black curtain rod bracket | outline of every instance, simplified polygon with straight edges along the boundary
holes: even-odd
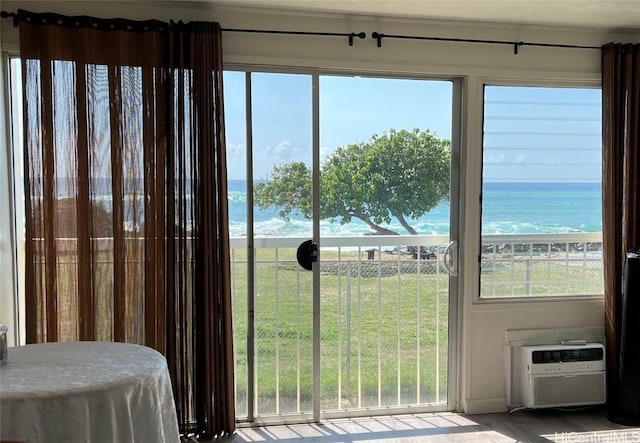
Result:
[[[364,39],[366,38],[366,34],[365,32],[361,32],[359,33],[351,33],[348,38],[349,46],[353,46],[353,41],[354,37],[358,37],[360,39]]]
[[[372,36],[373,40],[374,38],[377,42],[377,46],[379,49],[382,45],[382,38],[386,37],[385,36],[384,34],[376,32],[373,32],[371,36]]]
[[[18,26],[18,16],[16,13],[4,11],[0,11],[0,17],[4,19],[5,18],[13,18],[13,26],[16,27]]]
[[[514,43],[513,47],[514,55],[518,55],[520,46],[524,45],[523,44],[523,42],[517,42],[519,43]]]

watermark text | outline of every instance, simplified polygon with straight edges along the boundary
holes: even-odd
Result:
[[[640,443],[640,430],[611,430],[609,431],[583,432],[556,432],[552,441],[556,443]]]

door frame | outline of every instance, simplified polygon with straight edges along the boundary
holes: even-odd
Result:
[[[227,64],[224,70],[245,72],[246,132],[246,170],[247,182],[253,182],[252,92],[251,75],[255,73],[290,74],[310,75],[312,83],[312,155],[313,233],[312,242],[321,247],[319,210],[320,204],[320,118],[319,111],[320,99],[319,80],[322,75],[431,81],[448,81],[452,82],[450,209],[449,238],[457,243],[456,263],[457,275],[449,276],[447,366],[447,402],[442,405],[422,407],[418,406],[347,411],[333,411],[321,412],[320,407],[320,294],[320,270],[319,261],[313,264],[313,305],[312,310],[313,332],[313,360],[312,413],[310,417],[255,416],[255,326],[255,298],[256,294],[255,273],[255,255],[253,218],[253,194],[247,193],[247,367],[247,417],[236,421],[260,425],[265,424],[319,422],[326,419],[423,412],[459,411],[461,378],[459,359],[462,348],[459,338],[463,315],[459,282],[464,278],[464,245],[460,245],[464,199],[462,193],[461,181],[463,124],[465,78],[456,76],[416,75],[382,72],[370,72],[358,70],[317,70],[235,64]]]

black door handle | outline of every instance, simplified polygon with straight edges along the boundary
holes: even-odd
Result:
[[[316,244],[314,244],[312,240],[307,240],[299,245],[296,256],[297,260],[301,267],[307,270],[312,270],[312,263],[317,262],[318,258],[318,249]]]

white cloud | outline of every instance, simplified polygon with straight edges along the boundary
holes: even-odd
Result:
[[[328,159],[326,158],[336,150],[336,148],[334,147],[320,147],[320,159],[321,163],[322,163]]]
[[[293,161],[302,161],[311,166],[312,153],[310,149],[304,149],[287,139],[284,139],[274,145],[268,145],[264,147],[255,146],[254,151],[254,178],[262,178],[270,173],[274,165],[289,163]]]
[[[236,144],[232,143],[226,143],[227,157],[229,159],[239,159],[237,158],[246,159],[246,145],[243,143]]]
[[[502,154],[494,155],[486,155],[484,161],[484,163],[492,163],[490,164],[496,163],[500,163],[504,161],[506,157],[505,154],[501,153]]]
[[[289,158],[291,157],[290,152],[296,149],[292,147],[292,142],[289,140],[281,140],[277,145],[273,146],[270,145],[265,148],[265,152],[268,156],[280,158],[282,157]]]

